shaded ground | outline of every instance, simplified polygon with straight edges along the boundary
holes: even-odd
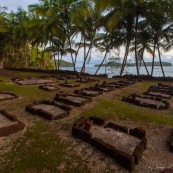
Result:
[[[114,121],[121,125],[125,125],[130,128],[138,127],[140,126],[147,130],[148,148],[144,152],[143,156],[140,162],[136,167],[135,173],[141,173],[160,172],[165,167],[173,167],[173,153],[170,153],[166,144],[167,139],[173,126],[173,103],[171,99],[171,108],[167,110],[156,110],[140,107],[120,101],[122,97],[133,93],[142,94],[149,86],[158,83],[153,81],[151,82],[148,81],[129,86],[122,89],[117,89],[113,91],[104,93],[103,95],[94,98],[92,102],[80,108],[74,108],[69,117],[60,120],[52,121],[45,120],[38,116],[33,115],[25,111],[25,106],[33,102],[33,101],[45,99],[52,100],[56,93],[56,91],[48,92],[38,89],[38,85],[32,86],[21,86],[11,82],[11,76],[26,77],[37,77],[45,74],[36,73],[8,72],[3,71],[0,75],[0,79],[4,80],[0,84],[0,91],[5,91],[12,92],[19,96],[19,99],[0,102],[0,109],[6,109],[11,112],[20,120],[26,124],[25,130],[11,135],[7,137],[0,138],[0,172],[5,173],[42,173],[40,172],[49,173],[57,172],[64,173],[116,173],[126,173],[128,171],[120,166],[112,159],[93,148],[88,144],[78,139],[74,139],[71,135],[71,126],[74,121],[81,116],[89,116],[93,115],[106,118],[108,120]],[[61,87],[57,84],[51,84],[58,87],[71,93],[75,89]],[[95,85],[97,83],[93,82],[93,83],[80,84],[82,88]],[[108,79],[111,81],[116,81],[116,79]],[[70,80],[72,84],[75,80]],[[172,85],[173,83],[166,83]]]

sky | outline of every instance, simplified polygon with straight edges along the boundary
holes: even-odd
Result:
[[[0,6],[3,7],[7,7],[9,12],[12,10],[15,12],[19,7],[25,10],[27,10],[27,6],[32,4],[36,4],[39,3],[39,0],[0,0]],[[104,56],[104,53],[101,53],[95,49],[93,49],[92,54],[92,58],[90,62],[91,65],[95,64],[99,64]],[[170,62],[173,63],[173,50],[170,51],[162,54],[162,61]],[[83,58],[83,50],[81,49],[79,53],[79,62],[78,60],[77,65],[81,65]],[[146,52],[144,56],[146,61],[151,61],[151,56],[148,54]],[[123,46],[120,50],[120,57],[122,57],[124,56],[124,52],[125,50]],[[132,59],[132,63],[134,59],[134,54],[130,54],[129,57],[130,58]],[[68,61],[71,61],[70,55],[64,58]],[[156,54],[156,61],[158,61],[158,57]],[[109,56],[111,56],[110,54]]]
[[[2,7],[6,6],[8,8],[8,12],[9,11],[13,10],[15,12],[17,9],[18,8],[20,7],[26,10],[27,10],[27,6],[33,4],[37,3],[40,1],[38,0],[0,0],[0,6]]]

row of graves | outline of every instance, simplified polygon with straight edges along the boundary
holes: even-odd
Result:
[[[111,91],[115,89],[115,86],[108,86],[106,82],[102,82],[104,83],[99,85],[98,83],[94,86],[86,88],[76,89],[75,89],[73,93],[69,93],[66,91],[59,88],[53,100],[54,101],[37,101],[33,103],[26,106],[26,111],[27,111],[35,115],[39,115],[45,118],[50,120],[54,120],[65,117],[69,115],[71,110],[73,110],[73,107],[79,107],[83,106],[88,103],[92,102],[92,97],[95,97],[100,95],[104,93],[102,92],[106,92]],[[123,87],[128,86],[127,83],[130,85],[132,83],[125,82],[125,85],[124,83]],[[48,85],[47,84],[39,86],[39,88],[43,88],[42,89]],[[122,81],[118,83],[122,86]],[[70,86],[63,85],[63,87],[68,87]],[[52,91],[51,89],[48,91]]]
[[[143,129],[139,128],[131,129],[116,124],[112,122],[108,122],[106,125],[104,119],[100,119],[96,117],[92,117],[88,118],[81,118],[74,123],[72,129],[72,135],[85,141],[89,143],[94,147],[103,152],[114,158],[120,164],[131,171],[135,169],[135,165],[138,164],[142,156],[143,151],[146,149],[147,144],[146,133]],[[104,93],[112,91],[118,88],[122,88],[133,84],[136,82],[125,81],[121,81],[108,83],[105,81],[101,84],[98,83],[93,86],[87,88],[75,89],[73,94],[69,93],[59,88],[52,88],[55,87],[48,84],[40,85],[39,88],[49,91],[58,90],[55,96],[53,101],[36,101],[32,104],[26,105],[26,111],[27,111],[35,115],[39,115],[47,119],[52,120],[56,120],[60,118],[63,118],[69,115],[71,110],[72,110],[72,106],[80,107],[92,101],[92,97],[98,96]],[[61,83],[60,86],[67,87],[78,87],[77,84],[70,85],[65,80],[65,83]],[[75,82],[87,83],[86,80],[80,79]],[[99,81],[88,80],[87,82],[97,82]],[[36,84],[35,81],[31,83]],[[31,79],[26,79],[29,81]]]
[[[73,123],[72,130],[72,135],[74,138],[78,138],[88,143],[93,147],[106,154],[114,158],[117,163],[118,163],[127,169],[133,171],[135,167],[140,161],[142,157],[143,153],[147,148],[147,144],[146,131],[140,127],[137,127],[133,129],[130,129],[127,127],[119,125],[114,122],[108,122],[104,119],[96,117],[90,117],[86,118],[82,117]],[[35,79],[31,78],[25,80],[15,79],[15,83],[22,85],[27,85],[42,84],[39,88],[49,91],[58,90],[57,93],[52,101],[36,101],[33,103],[26,106],[26,110],[32,114],[41,116],[49,120],[56,120],[62,118],[64,118],[69,115],[73,107],[80,107],[92,101],[92,97],[98,96],[104,93],[112,91],[118,88],[122,88],[131,85],[135,83],[135,81],[123,81],[113,82],[109,83],[105,81],[101,84],[98,83],[93,86],[87,88],[75,89],[73,93],[69,93],[59,88],[51,88],[52,86],[48,84],[56,82],[56,79],[39,78]],[[148,91],[143,93],[143,96],[139,96],[136,94],[123,98],[123,100],[137,105],[144,106],[161,109],[167,109],[170,105],[168,100],[171,99],[172,93],[172,88],[166,85],[160,84],[154,85],[156,86],[151,86]],[[0,136],[6,136],[24,129],[25,124],[21,122],[14,116],[4,110],[0,110],[0,114],[1,122],[7,121],[7,123],[1,123],[7,125],[4,127],[0,127]],[[12,93],[0,93],[0,101],[19,98],[19,97]],[[170,151],[173,152],[173,130],[170,135],[169,141]],[[80,82],[84,83],[87,82],[80,78],[75,82]],[[97,82],[99,81],[88,80],[88,82]],[[69,85],[60,85],[64,87],[69,87]],[[156,106],[147,106],[151,104]],[[65,81],[66,82],[61,84],[69,84]]]
[[[152,86],[151,85],[147,91],[143,92],[143,95],[131,94],[130,96],[124,97],[122,98],[122,102],[123,101],[134,104],[138,106],[146,107],[156,109],[165,110],[169,108],[170,108],[170,102],[173,95],[173,86],[169,85],[165,85],[161,83],[159,83],[157,84]],[[170,136],[168,140],[169,148],[170,151],[173,152],[173,128],[170,135]]]
[[[122,101],[128,102],[134,104],[138,106],[147,107],[155,109],[160,109],[164,110],[170,108],[170,102],[171,98],[173,95],[173,87],[168,85],[164,85],[160,83],[157,84],[153,86],[150,86],[148,90],[142,93],[144,94],[140,95],[139,95],[135,93],[134,93],[126,97],[124,97],[123,96]]]

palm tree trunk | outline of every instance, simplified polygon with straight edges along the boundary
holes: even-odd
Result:
[[[37,60],[38,58],[38,42],[37,44]]]
[[[86,56],[85,56],[83,65],[81,69],[81,72],[83,72],[85,68],[86,61],[87,59],[93,44],[93,41],[91,41],[90,45],[87,52]]]
[[[59,52],[59,47],[58,49],[58,71],[60,66],[60,65]]]
[[[138,20],[139,16],[137,13],[136,18],[135,31],[135,57],[136,65],[137,75],[139,75],[139,70],[138,63],[138,59],[137,46],[137,39],[138,25]]]
[[[155,55],[156,42],[157,41],[154,41],[154,45],[153,54],[152,67],[151,72],[151,76],[153,76],[154,63]]]
[[[147,74],[148,76],[149,74],[149,72],[145,62],[143,58],[143,53],[142,55],[142,61],[146,70]]]
[[[60,56],[59,67],[60,68],[62,60],[62,54],[60,54],[61,58]]]
[[[122,66],[120,71],[120,75],[121,77],[124,71],[125,66],[127,61],[127,58],[129,50],[129,45],[130,45],[128,40],[127,39],[126,48],[123,61]]]
[[[71,50],[72,50],[72,46],[70,36],[69,30],[70,31],[69,23],[67,21],[67,38],[69,43],[70,49]],[[72,51],[70,51],[72,62],[74,71],[76,71],[75,62],[73,56]]]
[[[76,68],[76,64],[78,53],[79,53],[80,45],[82,41],[82,35],[81,37],[80,44],[79,44],[76,54],[74,62],[75,62],[75,66]]]
[[[84,60],[82,72],[85,72],[85,68],[86,60],[85,61],[86,57],[86,43],[85,34],[84,36]]]
[[[104,57],[101,63],[98,67],[95,73],[95,75],[96,75],[102,65],[106,58],[108,51],[106,50]],[[106,64],[105,65],[106,67]]]
[[[162,63],[160,53],[160,49],[158,44],[157,43],[158,52],[160,65],[162,72],[163,76],[165,77],[165,76]]]

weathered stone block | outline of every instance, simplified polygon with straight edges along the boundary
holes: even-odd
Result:
[[[139,144],[135,149],[133,153],[133,155],[135,158],[135,164],[138,164],[142,156],[144,149],[144,145],[141,141]]]
[[[95,137],[96,138],[92,138],[90,141],[90,144],[96,148],[100,151],[112,157],[115,157],[115,155],[117,151],[118,150],[114,147],[106,143],[100,139],[99,139]]]
[[[82,117],[80,118],[76,121],[73,123],[73,126],[81,127],[84,126],[85,122],[85,119],[86,118]]]
[[[116,155],[116,161],[124,167],[130,170],[130,171],[134,171],[135,167],[135,160],[134,156],[128,154],[122,151],[118,151],[118,153]]]
[[[144,136],[141,140],[141,141],[144,145],[144,149],[148,148],[147,147],[147,138],[145,137]]]
[[[146,136],[146,131],[140,127],[134,129],[130,129],[129,134],[138,138],[141,139]]]
[[[19,131],[23,129],[24,129],[25,125],[24,123],[20,122],[18,124],[14,124],[9,126],[0,128],[0,137],[5,136],[7,136],[11,134]]]
[[[105,119],[97,117],[94,117],[92,116],[88,119],[93,120],[93,123],[97,125],[101,125],[101,126],[105,124]]]
[[[89,132],[81,128],[73,126],[72,129],[72,135],[86,142],[89,142],[92,137],[92,134]]]

